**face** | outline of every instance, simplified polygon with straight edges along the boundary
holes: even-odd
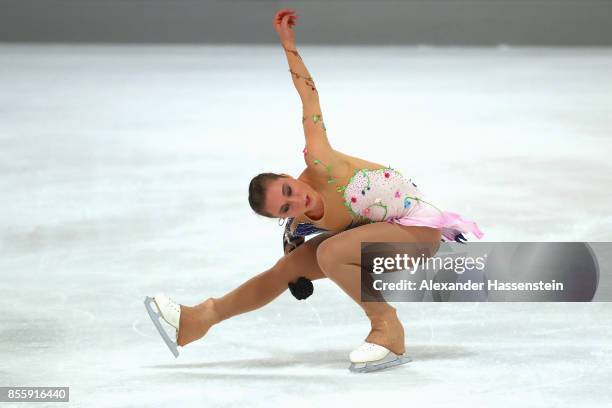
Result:
[[[282,218],[293,217],[300,215],[312,210],[316,194],[312,188],[307,184],[290,176],[286,176],[269,182],[267,186],[265,210],[274,217]]]

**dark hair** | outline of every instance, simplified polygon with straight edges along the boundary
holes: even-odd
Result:
[[[251,207],[256,213],[270,218],[277,218],[264,210],[266,197],[267,185],[271,181],[286,177],[285,175],[273,173],[260,173],[252,179],[249,185],[249,195],[248,199]]]

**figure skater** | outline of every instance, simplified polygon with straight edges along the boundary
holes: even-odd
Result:
[[[302,153],[306,167],[297,179],[286,174],[262,173],[253,178],[249,186],[249,204],[256,213],[271,218],[288,219],[283,237],[284,255],[269,269],[253,277],[222,297],[210,298],[195,306],[179,305],[163,294],[145,300],[150,316],[174,355],[178,356],[177,345],[182,347],[203,337],[213,325],[237,315],[263,307],[289,288],[298,299],[308,296],[310,281],[328,277],[361,307],[370,321],[371,329],[363,344],[349,354],[352,371],[372,371],[406,362],[403,327],[394,308],[384,301],[368,302],[361,301],[361,242],[395,242],[418,243],[426,256],[434,256],[440,245],[440,241],[462,241],[468,231],[480,239],[483,234],[474,222],[463,220],[458,214],[441,210],[425,199],[410,178],[406,180],[397,170],[334,150],[328,139],[315,83],[296,48],[293,29],[298,18],[294,10],[285,8],[276,13],[273,23],[287,58],[292,81],[301,99],[303,111],[302,120],[306,145]],[[176,328],[176,341],[172,341],[163,329],[160,320]],[[304,237],[313,233],[320,234],[306,241]],[[410,255],[416,258],[424,253]]]

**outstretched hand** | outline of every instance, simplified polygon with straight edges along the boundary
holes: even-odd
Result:
[[[295,43],[294,33],[293,28],[296,24],[298,17],[293,9],[286,8],[280,10],[275,14],[273,22],[274,28],[278,35],[281,43],[285,48],[290,48],[294,47]]]

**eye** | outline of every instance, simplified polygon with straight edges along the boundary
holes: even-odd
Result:
[[[292,192],[292,190],[290,186],[288,186],[287,193],[288,196],[291,196]]]
[[[288,212],[289,208],[289,205],[286,205],[282,207],[282,213],[284,213]]]

